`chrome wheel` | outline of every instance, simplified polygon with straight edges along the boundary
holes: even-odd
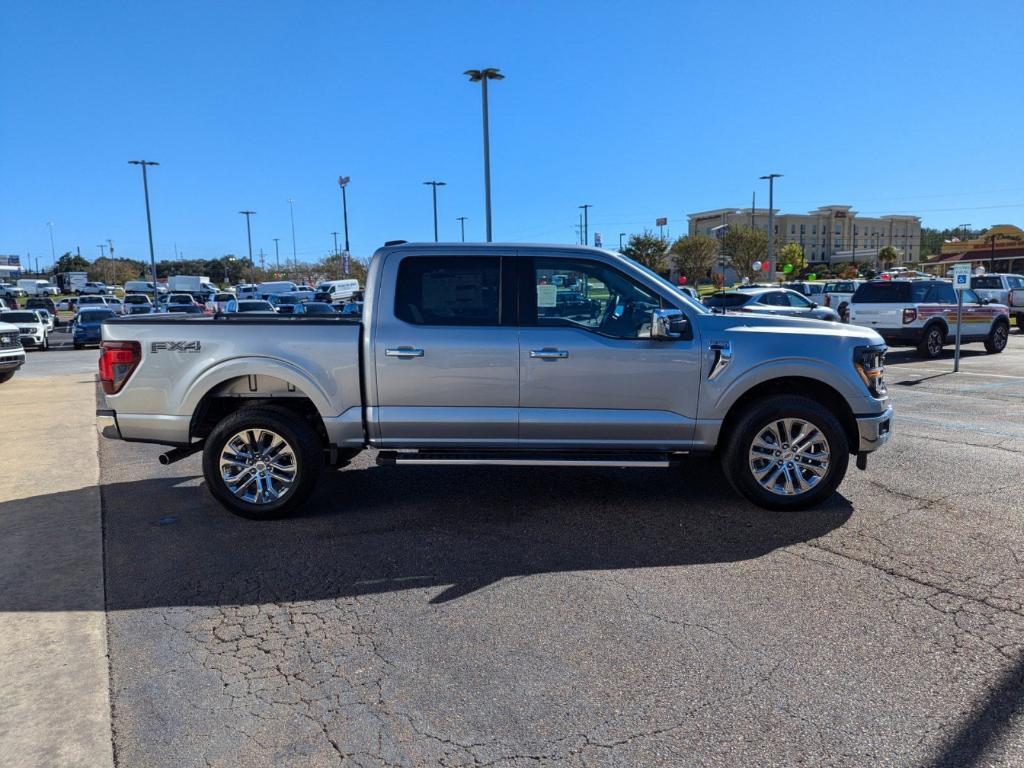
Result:
[[[282,498],[290,491],[297,478],[297,470],[295,452],[288,442],[277,433],[263,429],[248,429],[237,433],[226,441],[220,455],[219,467],[222,480],[230,492],[240,500],[254,504],[269,504]]]
[[[932,357],[936,357],[941,354],[944,338],[943,340],[943,335],[939,329],[935,328],[930,331],[927,340],[927,348],[929,353]]]
[[[822,431],[811,422],[797,418],[775,419],[757,431],[748,451],[748,464],[755,480],[764,488],[774,494],[784,496],[795,496],[803,494],[814,488],[827,475],[831,456],[829,443]]]

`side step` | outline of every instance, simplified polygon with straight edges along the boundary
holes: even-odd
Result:
[[[680,455],[663,452],[612,453],[606,452],[577,452],[573,453],[514,451],[379,451],[377,465],[438,465],[493,466],[604,467],[665,468],[672,466]]]

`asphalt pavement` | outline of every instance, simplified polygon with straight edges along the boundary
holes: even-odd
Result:
[[[952,357],[925,363],[902,351],[891,352],[888,379],[897,407],[894,439],[821,510],[795,514],[764,513],[733,494],[713,461],[694,461],[680,470],[571,470],[375,467],[372,452],[325,478],[304,515],[264,524],[229,516],[204,491],[198,456],[165,468],[156,462],[160,447],[99,441],[114,755],[120,766],[537,766],[771,766],[1018,766],[1024,760],[1024,339],[1016,331],[1002,356],[966,348],[962,374],[952,375]],[[40,497],[38,506],[59,525],[62,510],[82,504],[84,488]],[[56,592],[35,595],[24,610],[77,611],[76,599]],[[65,358],[94,368],[96,351],[30,353],[30,360]]]

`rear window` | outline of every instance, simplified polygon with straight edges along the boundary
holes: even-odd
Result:
[[[856,284],[851,281],[842,281],[844,282],[829,283],[825,289],[825,293],[853,293],[856,289]]]
[[[469,325],[494,326],[499,325],[500,259],[492,257],[410,257],[401,261],[396,288],[395,315],[406,322],[418,325]]]
[[[1024,289],[1024,277],[1016,276],[1007,277],[1007,284],[1010,289]]]
[[[92,310],[88,311],[83,311],[79,313],[78,318],[80,322],[96,322],[105,319],[115,317],[115,313],[109,310]]]
[[[971,289],[995,289],[997,290],[1002,288],[1002,283],[1000,277],[996,276],[975,276],[971,278]]]
[[[723,294],[716,294],[706,297],[703,302],[705,306],[712,308],[741,306],[747,302],[751,297],[745,294],[733,293],[725,293]]]
[[[853,303],[905,303],[910,301],[911,295],[911,287],[909,283],[880,281],[865,283],[859,287],[852,298]]]

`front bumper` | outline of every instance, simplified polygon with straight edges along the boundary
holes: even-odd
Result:
[[[22,334],[21,333],[20,338],[23,347],[34,347],[43,345],[45,336],[42,334],[38,335]]]
[[[886,443],[891,438],[892,430],[893,409],[890,405],[882,414],[856,417],[859,437],[858,453],[867,453],[875,451]]]
[[[5,350],[0,351],[0,372],[4,372],[12,370],[17,370],[21,368],[25,361],[25,353],[23,349]]]

